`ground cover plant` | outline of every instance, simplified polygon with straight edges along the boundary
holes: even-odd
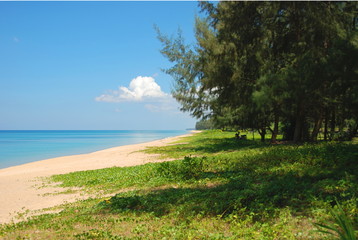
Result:
[[[63,187],[80,187],[83,191],[91,193],[98,192],[97,197],[62,206],[63,210],[59,213],[42,215],[16,224],[0,225],[0,238],[5,239],[188,239],[331,239],[336,235],[327,235],[317,226],[334,226],[339,232],[344,230],[337,226],[331,213],[340,210],[340,214],[349,220],[356,236],[358,211],[357,203],[358,185],[357,175],[358,169],[358,144],[337,142],[294,145],[284,144],[273,145],[262,143],[257,139],[251,140],[236,140],[233,132],[205,131],[194,136],[168,146],[151,148],[146,151],[153,153],[161,153],[164,157],[175,158],[180,160],[123,168],[112,168],[53,176],[51,181],[60,182]],[[109,197],[103,198],[106,193]]]

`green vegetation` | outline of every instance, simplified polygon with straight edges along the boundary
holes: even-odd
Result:
[[[316,226],[334,226],[339,232],[341,228],[326,222],[336,222],[336,216],[331,214],[340,202],[338,216],[352,226],[350,233],[357,234],[358,198],[358,144],[337,142],[296,145],[284,144],[271,145],[255,140],[236,140],[233,132],[206,131],[184,139],[174,145],[152,148],[146,151],[164,154],[167,157],[182,159],[174,161],[122,168],[113,168],[52,176],[52,181],[61,182],[64,187],[81,187],[85,191],[98,193],[102,196],[111,192],[112,196],[107,198],[99,197],[64,205],[61,213],[41,215],[16,224],[0,225],[0,239],[186,239],[329,239],[329,235],[319,232]]]
[[[346,240],[356,240],[357,238],[353,225],[350,220],[347,216],[346,214],[339,204],[337,204],[336,209],[331,210],[331,214],[333,218],[335,224],[315,224],[320,228],[319,230],[320,232],[335,236],[337,239]]]
[[[196,42],[191,45],[186,44],[180,32],[176,38],[167,37],[158,31],[158,37],[163,46],[161,53],[174,64],[164,72],[173,76],[174,82],[173,95],[181,105],[181,109],[198,118],[211,119],[217,128],[256,129],[261,135],[263,141],[267,132],[272,133],[271,141],[275,143],[280,124],[285,139],[296,142],[316,141],[318,133],[322,131],[325,140],[350,139],[358,132],[358,31],[357,2],[317,2],[307,1],[303,2],[271,1],[223,1],[216,3],[200,1],[202,15],[196,19]]]
[[[198,130],[206,130],[215,129],[216,127],[214,123],[211,119],[203,119],[199,121],[198,121],[195,126],[195,129]]]
[[[94,198],[65,205],[60,213],[43,215],[15,224],[0,225],[0,237],[4,239],[246,239],[328,239],[333,236],[338,239],[356,239],[358,220],[358,148],[357,141],[342,142],[354,138],[358,130],[358,33],[357,2],[246,2],[224,1],[219,3],[200,2],[201,11],[207,16],[196,19],[196,42],[194,46],[186,45],[180,33],[177,38],[169,38],[158,32],[158,37],[163,45],[162,54],[175,64],[165,72],[174,77],[173,95],[181,105],[181,109],[201,119],[196,128],[251,129],[260,134],[260,140],[246,133],[247,139],[235,139],[235,132],[206,131],[172,145],[147,149],[147,153],[159,153],[165,158],[173,158],[178,160],[132,167],[103,169],[54,176],[48,181],[59,182],[62,187],[78,187],[85,193],[97,193]],[[274,144],[281,137],[289,142],[271,145],[264,142],[269,136]],[[318,142],[321,132],[325,142]],[[290,143],[308,143],[299,145]]]

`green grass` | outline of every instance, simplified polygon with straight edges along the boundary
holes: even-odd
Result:
[[[331,212],[332,217],[334,223],[332,223],[324,224],[320,223],[314,224],[318,227],[318,231],[334,237],[335,239],[346,240],[356,240],[357,238],[357,231],[355,231],[352,222],[344,211],[339,204],[337,204],[336,209],[332,209]]]
[[[353,228],[357,229],[358,209],[357,205],[358,185],[358,145],[350,143],[324,143],[297,145],[270,145],[256,140],[236,140],[232,132],[206,131],[191,137],[183,139],[175,145],[146,149],[151,153],[159,153],[166,157],[180,159],[175,161],[123,168],[112,168],[53,176],[50,181],[61,182],[62,187],[81,187],[84,191],[99,194],[97,198],[65,205],[60,213],[39,216],[17,224],[1,225],[0,230],[0,239],[186,239],[324,239],[325,235],[317,231],[315,224],[331,220],[330,210],[339,202],[346,217],[352,221]],[[100,194],[113,194],[107,198],[101,198]]]
[[[266,144],[259,141],[259,135],[256,133],[254,141],[248,140],[238,140],[234,138],[236,132],[226,132],[214,130],[212,131],[205,131],[200,133],[193,136],[184,138],[172,145],[167,146],[158,148],[159,147],[153,147],[149,148],[144,152],[150,153],[154,153],[161,154],[165,158],[182,158],[185,156],[193,155],[196,156],[202,156],[230,152],[241,150],[254,149],[261,148],[262,146],[266,146]],[[241,132],[241,134],[245,134],[250,134],[247,132]],[[250,136],[248,135],[248,139]]]

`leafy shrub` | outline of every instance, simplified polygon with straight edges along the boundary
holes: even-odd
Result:
[[[179,174],[180,174],[182,178],[187,179],[195,178],[195,179],[199,178],[199,177],[203,171],[203,160],[206,158],[199,158],[185,157],[182,161],[180,165],[180,167]]]
[[[177,180],[181,180],[198,179],[201,175],[203,171],[203,163],[206,158],[202,158],[186,156],[183,160],[179,161],[171,162],[164,162],[159,164],[156,170],[157,175],[170,179]]]
[[[333,223],[329,223],[323,224],[316,223],[315,225],[318,229],[318,231],[325,234],[330,235],[336,237],[333,239],[348,240],[356,240],[358,231],[355,231],[351,220],[348,215],[347,215],[339,204],[337,204],[336,209],[331,209],[330,212],[333,219]]]
[[[96,229],[92,229],[88,231],[86,231],[80,234],[76,234],[75,237],[78,240],[85,240],[91,239],[98,240],[102,239],[109,240],[120,240],[125,238],[118,236],[114,236],[109,232],[101,230]]]

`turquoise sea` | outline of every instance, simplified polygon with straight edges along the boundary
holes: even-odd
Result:
[[[45,159],[63,156],[88,153],[113,147],[125,145],[141,143],[181,135],[187,133],[187,131],[175,130],[143,131],[119,130],[0,130],[0,169]]]

